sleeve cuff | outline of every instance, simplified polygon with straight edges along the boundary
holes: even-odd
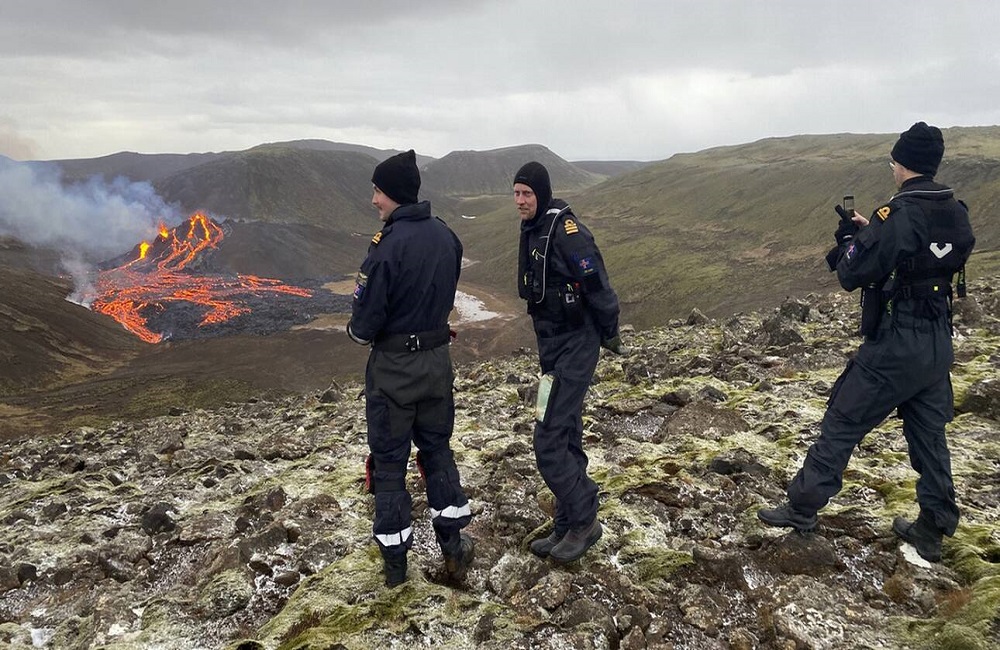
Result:
[[[355,342],[361,345],[370,345],[371,341],[358,337],[353,331],[350,323],[348,323],[347,328],[347,333],[350,338]]]

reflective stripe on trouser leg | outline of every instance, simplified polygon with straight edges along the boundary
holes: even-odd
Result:
[[[375,494],[375,519],[373,527],[373,536],[379,545],[383,555],[400,554],[405,553],[412,545],[412,534],[411,519],[412,499],[406,491],[390,491]]]
[[[411,526],[398,533],[388,534],[374,534],[374,538],[379,542],[380,546],[385,547],[401,546],[409,542],[412,534],[412,526]]]
[[[439,447],[430,452],[425,448],[418,452],[417,461],[425,474],[429,511],[437,539],[443,551],[449,553],[457,551],[460,540],[459,531],[471,522],[471,508],[460,482],[458,470],[455,464],[453,453],[447,446]],[[425,435],[423,442],[427,444],[428,440]]]

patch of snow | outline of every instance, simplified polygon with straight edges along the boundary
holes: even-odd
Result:
[[[478,322],[493,319],[501,314],[487,310],[484,303],[474,296],[460,291],[456,293],[455,302],[455,310],[458,315],[458,323],[463,323]]]
[[[932,564],[920,556],[912,545],[905,542],[901,544],[900,548],[905,559],[910,563],[916,566],[927,569],[933,568]]]

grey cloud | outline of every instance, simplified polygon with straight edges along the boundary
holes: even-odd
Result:
[[[675,152],[797,132],[874,131],[925,109],[956,125],[1000,121],[993,25],[1000,16],[1000,2],[962,2],[943,8],[926,0],[809,3],[798,0],[678,0],[673,2],[572,0],[489,2],[297,2],[293,3],[195,2],[170,3],[80,2],[0,3],[0,95],[23,136],[35,140],[48,157],[87,157],[122,150],[185,152],[244,148],[260,142],[299,138],[358,139],[368,145],[423,148],[431,156],[457,149],[491,148],[531,141],[546,143],[563,156],[664,158]]]

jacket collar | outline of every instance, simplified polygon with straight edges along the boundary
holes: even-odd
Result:
[[[431,218],[431,205],[429,201],[422,201],[417,203],[402,205],[396,208],[390,215],[385,224],[390,224],[399,221],[416,221]]]

